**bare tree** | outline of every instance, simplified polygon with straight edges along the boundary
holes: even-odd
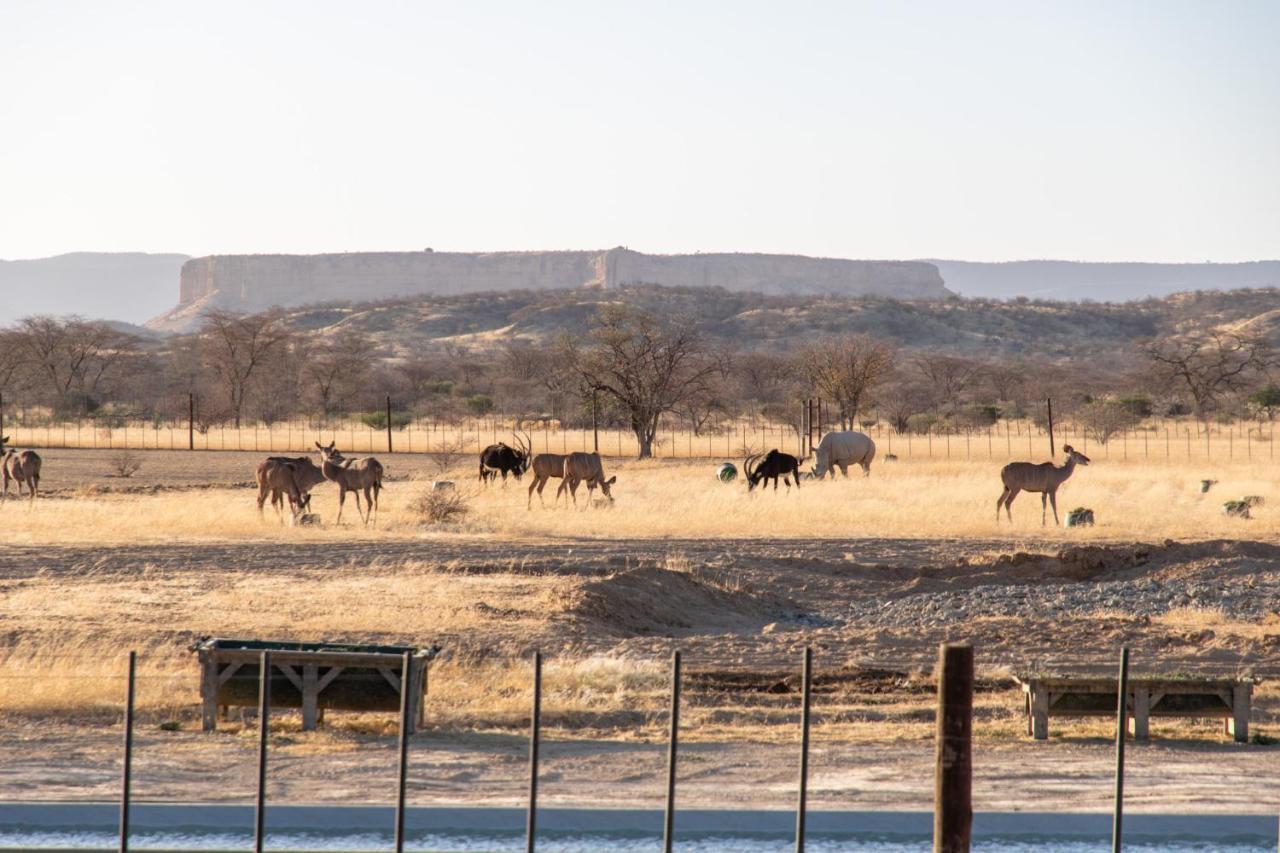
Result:
[[[611,397],[625,412],[639,445],[639,459],[651,457],[660,416],[708,389],[719,368],[693,326],[665,326],[648,314],[622,306],[610,305],[603,308],[593,324],[586,348],[579,351],[571,340],[564,341],[582,383]]]
[[[1101,444],[1106,445],[1112,437],[1121,432],[1134,427],[1141,422],[1141,418],[1132,406],[1128,406],[1119,400],[1107,399],[1100,399],[1088,403],[1076,409],[1073,417],[1084,428],[1085,432]]]
[[[19,361],[25,364],[34,379],[50,393],[56,405],[65,411],[77,405],[94,406],[100,388],[131,358],[139,353],[139,341],[135,336],[124,333],[103,322],[89,321],[76,317],[64,319],[45,316],[24,318],[17,326],[12,341]]]
[[[920,376],[930,387],[936,400],[944,404],[952,411],[958,409],[965,393],[974,386],[981,376],[980,365],[971,359],[939,353],[925,353],[914,358],[914,364]]]
[[[369,375],[375,351],[374,343],[365,335],[357,330],[342,328],[308,347],[301,364],[301,375],[309,386],[323,415],[332,415],[343,401],[359,390],[364,379]]]
[[[908,431],[911,425],[909,420],[914,416],[924,414],[932,408],[934,400],[929,389],[913,376],[899,376],[891,383],[886,385],[877,395],[877,407],[880,413],[884,415],[897,433],[902,434]]]
[[[888,346],[865,335],[852,335],[814,343],[803,349],[798,356],[800,367],[817,393],[822,397],[836,403],[842,424],[852,424],[874,390],[887,376],[893,365],[893,354]]]
[[[235,426],[240,427],[247,400],[256,382],[274,361],[282,357],[292,337],[279,310],[250,315],[216,309],[205,313],[202,342],[206,362],[216,376],[225,394]]]
[[[1276,364],[1276,357],[1270,345],[1264,338],[1231,332],[1212,331],[1198,336],[1151,340],[1144,345],[1143,352],[1152,364],[1158,377],[1175,386],[1182,388],[1191,398],[1195,414],[1203,423],[1223,396],[1247,389],[1259,375],[1263,375]]]

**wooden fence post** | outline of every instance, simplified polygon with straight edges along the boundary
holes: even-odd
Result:
[[[402,670],[400,681],[400,716],[397,802],[395,820],[395,853],[403,853],[405,838],[405,808],[407,788],[407,774],[409,738],[413,728],[413,721],[411,716],[413,705],[412,653],[406,650],[403,654]]]
[[[260,658],[259,747],[257,789],[255,811],[255,853],[263,853],[265,836],[265,792],[268,746],[270,703],[270,672],[271,664],[269,651],[263,651]]]
[[[1047,408],[1047,413],[1048,433],[1050,448],[1050,457],[1052,461],[1056,456],[1052,403],[1051,398],[1046,398]]]
[[[943,644],[939,651],[934,826],[933,853],[969,853],[972,819],[972,777],[973,649],[971,645]]]
[[[386,397],[386,415],[387,421],[386,425],[387,439],[387,451],[389,454],[393,452],[392,437],[392,412],[391,399],[388,394]]]

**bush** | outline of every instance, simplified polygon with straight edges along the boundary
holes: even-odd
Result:
[[[142,468],[143,461],[140,455],[130,450],[123,450],[113,456],[111,461],[112,469],[119,478],[130,478]]]
[[[384,410],[360,414],[359,421],[377,431],[384,431],[387,427],[387,414]],[[412,423],[413,418],[410,413],[393,411],[391,415],[391,426],[396,429],[403,429]]]
[[[491,412],[495,407],[494,401],[488,395],[482,394],[474,394],[466,399],[465,404],[467,411],[474,415],[485,415]]]
[[[1152,402],[1150,398],[1144,395],[1139,394],[1122,397],[1116,400],[1117,405],[1131,414],[1139,418],[1146,418],[1151,416],[1154,410]]]
[[[456,489],[447,490],[432,490],[422,495],[413,502],[411,509],[425,524],[447,524],[461,522],[471,513],[470,498]]]

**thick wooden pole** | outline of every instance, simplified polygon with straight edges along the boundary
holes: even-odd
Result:
[[[1050,453],[1051,459],[1056,456],[1052,402],[1051,398],[1047,398],[1047,411],[1048,431],[1050,447]]]
[[[598,391],[593,388],[592,395],[592,419],[593,441],[593,452],[599,453],[598,416]]]
[[[411,713],[413,705],[411,701],[412,685],[412,653],[407,651],[403,653],[402,671],[400,685],[400,713],[397,802],[395,820],[395,853],[403,853],[405,840],[405,807],[406,799],[409,737],[413,727]]]
[[[1127,723],[1127,702],[1129,663],[1129,647],[1122,647],[1117,682],[1118,687],[1114,801],[1112,847],[1113,853],[1119,853],[1122,847],[1125,746]]]
[[[132,757],[137,653],[132,650],[129,654],[128,664],[123,743],[122,781],[119,826],[120,831],[119,846],[120,853],[127,853],[128,849],[130,829],[129,825],[130,811]]]
[[[972,819],[972,759],[971,752],[973,697],[973,647],[968,645],[945,644],[940,647],[938,670],[938,696],[934,825],[933,853],[969,853]]]
[[[533,661],[533,682],[529,753],[529,795],[527,819],[527,853],[534,853],[536,845],[536,829],[540,733],[540,716],[542,685],[542,657],[540,651],[535,651]]]
[[[257,788],[255,814],[255,853],[263,853],[265,837],[265,796],[270,706],[270,651],[263,651],[260,658],[259,748]]]
[[[803,654],[802,671],[801,749],[800,756],[798,796],[796,822],[796,852],[801,853],[805,850],[805,841],[807,806],[807,785],[809,754],[812,665],[812,647],[806,647]]]
[[[195,405],[195,397],[194,393],[189,393],[188,441],[188,450],[195,450],[194,431]]]
[[[664,853],[669,853],[673,850],[674,838],[673,828],[675,800],[678,742],[681,664],[681,655],[679,650],[674,650],[672,658],[672,686],[670,710],[670,723],[666,801],[664,819],[664,840],[663,847]]]

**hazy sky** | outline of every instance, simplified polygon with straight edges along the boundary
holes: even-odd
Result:
[[[236,3],[40,3],[0,0],[0,258],[35,257],[74,250],[135,250],[191,253],[603,248],[621,244],[651,252],[745,250],[869,258],[1064,259],[1226,261],[1280,256],[1280,2],[743,3]]]

